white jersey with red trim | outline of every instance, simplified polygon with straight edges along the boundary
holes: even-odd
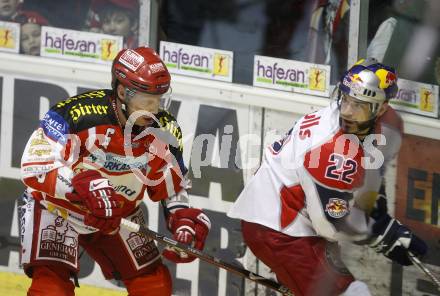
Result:
[[[385,118],[390,117],[396,121],[388,125],[378,119],[376,130],[383,134],[390,145],[377,146],[378,135],[368,137],[362,144],[355,135],[342,133],[339,122],[339,111],[336,103],[332,103],[330,106],[305,116],[299,120],[283,139],[274,143],[266,149],[262,165],[248,183],[230,210],[228,216],[263,225],[286,234],[297,237],[319,235],[331,240],[339,240],[345,238],[356,240],[365,238],[368,230],[364,213],[353,206],[354,201],[359,192],[378,191],[381,183],[381,169],[368,169],[375,160],[380,161],[378,154],[389,160],[397,153],[400,146],[400,132],[398,127],[400,119],[392,109],[386,112]],[[366,175],[374,181],[365,180]]]
[[[93,230],[82,223],[84,211],[66,199],[65,194],[72,192],[71,180],[75,174],[84,170],[98,170],[102,176],[108,178],[114,189],[126,199],[124,205],[130,208],[138,206],[145,195],[155,202],[180,194],[186,195],[188,184],[184,177],[187,170],[184,165],[182,155],[182,133],[171,113],[162,110],[157,116],[158,122],[154,123],[148,135],[142,136],[135,133],[129,133],[129,138],[124,142],[124,130],[120,125],[116,113],[115,101],[111,90],[96,90],[72,97],[53,106],[46,114],[39,127],[31,136],[26,146],[22,159],[21,170],[23,181],[34,198],[48,209],[65,218],[70,217],[86,230]],[[177,199],[174,206],[180,202]]]

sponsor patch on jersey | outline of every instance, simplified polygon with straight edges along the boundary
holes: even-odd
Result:
[[[106,94],[104,90],[96,90],[92,91],[77,95],[78,96],[71,97],[63,101],[58,103],[56,106],[57,108],[61,108],[73,102],[75,102],[79,99],[84,99],[91,98],[89,99],[98,98],[104,98]]]
[[[345,216],[349,211],[347,201],[337,198],[330,198],[327,204],[326,203],[326,207],[325,211],[329,214],[328,215],[334,218],[341,218]]]
[[[150,264],[156,260],[159,259],[160,255],[158,250],[153,240],[150,238],[143,236],[136,232],[121,231],[120,234],[125,243],[126,248],[138,269],[139,269]],[[140,209],[132,215],[126,218],[132,222],[142,225],[145,225],[145,222],[142,211]]]
[[[134,168],[142,170],[148,168],[148,158],[144,155],[138,157],[128,156],[121,156],[116,154],[108,153],[104,154],[106,159],[99,153],[92,153],[86,157],[84,157],[84,161],[103,168],[110,172],[129,172]]]
[[[60,215],[58,208],[54,207],[50,209],[60,217],[52,218],[52,214],[44,213],[41,219],[39,233],[39,244],[36,255],[37,259],[43,259],[67,263],[72,267],[77,268],[78,256],[78,233],[70,224],[67,220]],[[65,216],[67,216],[66,212]]]
[[[132,196],[137,194],[137,191],[128,187],[129,186],[121,185],[116,185],[118,186],[114,186],[114,190],[119,193],[124,194],[131,197]]]
[[[143,57],[136,52],[132,50],[126,50],[119,59],[119,63],[120,62],[131,70],[136,71],[144,61],[144,57]]]
[[[71,117],[74,123],[77,123],[80,118],[84,116],[97,116],[95,115],[102,116],[100,115],[105,116],[108,114],[108,110],[109,106],[102,105],[98,104],[83,104],[79,103],[76,105],[72,106],[72,107],[69,112],[69,114]]]
[[[60,142],[61,144],[65,144],[67,139],[66,135],[68,134],[69,130],[69,125],[62,116],[55,112],[50,109],[45,115],[43,119],[40,123],[40,125],[47,136],[56,142]]]

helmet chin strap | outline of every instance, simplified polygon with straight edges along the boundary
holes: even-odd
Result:
[[[127,109],[127,107],[125,103],[119,98],[118,98],[121,104],[121,108],[122,112],[125,117],[126,120],[128,120],[129,116]]]

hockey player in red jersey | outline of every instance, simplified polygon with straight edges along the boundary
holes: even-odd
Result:
[[[146,46],[133,49],[124,49],[116,57],[112,66],[112,90],[94,90],[70,98],[57,104],[50,109],[30,138],[23,154],[21,168],[23,181],[27,187],[19,207],[22,249],[21,258],[25,273],[33,279],[27,295],[74,295],[74,285],[69,278],[75,278],[78,271],[78,250],[80,245],[98,263],[107,279],[115,278],[123,281],[129,295],[171,295],[172,288],[170,275],[154,242],[138,234],[119,227],[122,217],[138,223],[145,223],[140,205],[144,196],[154,201],[160,201],[164,209],[168,227],[176,240],[202,250],[210,227],[210,220],[202,211],[189,206],[187,190],[189,186],[182,157],[182,133],[174,117],[160,106],[170,93],[170,74],[156,52]],[[177,263],[194,261],[194,257],[166,248],[161,255]]]
[[[426,244],[406,227],[390,216],[386,209],[386,199],[379,194],[384,170],[387,162],[397,154],[401,143],[402,121],[387,102],[397,94],[397,77],[394,69],[367,58],[358,62],[346,72],[333,93],[334,101],[327,107],[302,117],[287,134],[284,138],[266,149],[261,167],[250,180],[227,215],[241,219],[244,240],[254,254],[274,272],[281,283],[291,289],[295,295],[370,295],[368,287],[362,282],[355,280],[340,258],[338,241],[347,240],[362,244],[367,244],[378,252],[403,265],[411,265],[407,254],[408,250],[417,255],[424,255],[427,250]]]

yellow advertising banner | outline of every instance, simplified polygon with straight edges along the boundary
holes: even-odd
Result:
[[[18,53],[19,51],[19,42],[20,30],[20,26],[18,23],[6,22],[0,21],[0,51],[10,52],[14,53]]]

